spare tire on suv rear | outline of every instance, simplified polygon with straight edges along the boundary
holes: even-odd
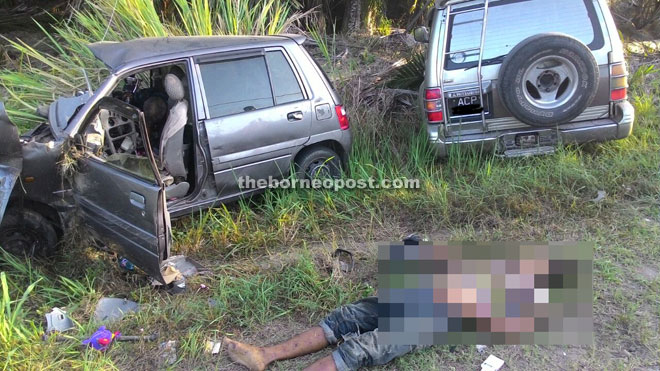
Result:
[[[597,63],[589,48],[575,38],[563,34],[547,33],[527,38],[514,47],[504,60],[499,73],[498,93],[506,107],[514,117],[529,125],[539,127],[550,127],[569,122],[578,116],[592,103],[598,89],[599,72]]]

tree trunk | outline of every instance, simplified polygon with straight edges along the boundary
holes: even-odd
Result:
[[[344,34],[348,34],[353,33],[359,30],[361,26],[362,14],[362,0],[346,0],[346,9],[343,24],[342,30]]]

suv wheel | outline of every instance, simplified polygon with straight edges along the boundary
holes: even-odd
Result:
[[[599,75],[598,65],[589,48],[575,38],[560,34],[540,34],[523,40],[508,54],[500,70],[498,87],[500,96],[505,106],[517,119],[531,126],[544,127],[554,126],[571,121],[578,116],[592,103],[597,91]]]
[[[317,148],[304,149],[297,159],[295,165],[296,175],[298,179],[325,179],[330,178],[337,179],[341,177],[342,171],[341,159],[335,151],[325,147],[315,147]]]
[[[52,224],[47,219],[37,212],[27,209],[9,209],[4,216],[0,228],[0,247],[13,254],[18,256],[23,255],[30,257],[37,256],[47,256],[53,252],[57,243],[57,234]]]

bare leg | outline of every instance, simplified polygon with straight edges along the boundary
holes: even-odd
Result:
[[[258,371],[265,370],[268,365],[273,362],[279,360],[289,359],[316,352],[328,346],[329,344],[326,339],[323,331],[321,327],[315,327],[287,341],[277,345],[269,347],[257,347],[234,341],[225,337],[222,342],[226,345],[227,351],[231,359],[254,371]]]
[[[306,368],[305,371],[337,371],[337,369],[334,360],[332,356],[327,356],[318,360],[314,363]]]

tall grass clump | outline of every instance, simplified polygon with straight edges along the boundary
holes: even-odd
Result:
[[[0,287],[1,291],[0,304],[0,355],[4,357],[3,369],[11,369],[20,365],[16,360],[16,353],[20,351],[19,346],[24,346],[32,342],[38,341],[39,329],[31,322],[24,321],[25,313],[23,307],[34,289],[38,282],[31,283],[17,299],[12,299],[8,280],[5,272],[0,272]]]
[[[48,46],[47,50],[38,50],[25,42],[7,40],[9,45],[22,54],[21,58],[17,60],[15,68],[0,70],[0,84],[7,90],[9,97],[7,104],[9,114],[24,128],[42,120],[34,113],[39,104],[49,103],[59,96],[69,96],[85,89],[86,85],[82,68],[86,69],[93,86],[98,86],[108,73],[102,64],[94,58],[87,45],[98,41],[123,41],[141,37],[155,37],[193,35],[233,35],[246,34],[255,35],[276,34],[284,32],[304,15],[297,12],[288,2],[279,0],[253,0],[249,1],[227,0],[175,0],[173,14],[162,13],[151,0],[86,0],[80,10],[73,10],[70,22],[56,23],[50,31],[39,25],[45,35]]]

